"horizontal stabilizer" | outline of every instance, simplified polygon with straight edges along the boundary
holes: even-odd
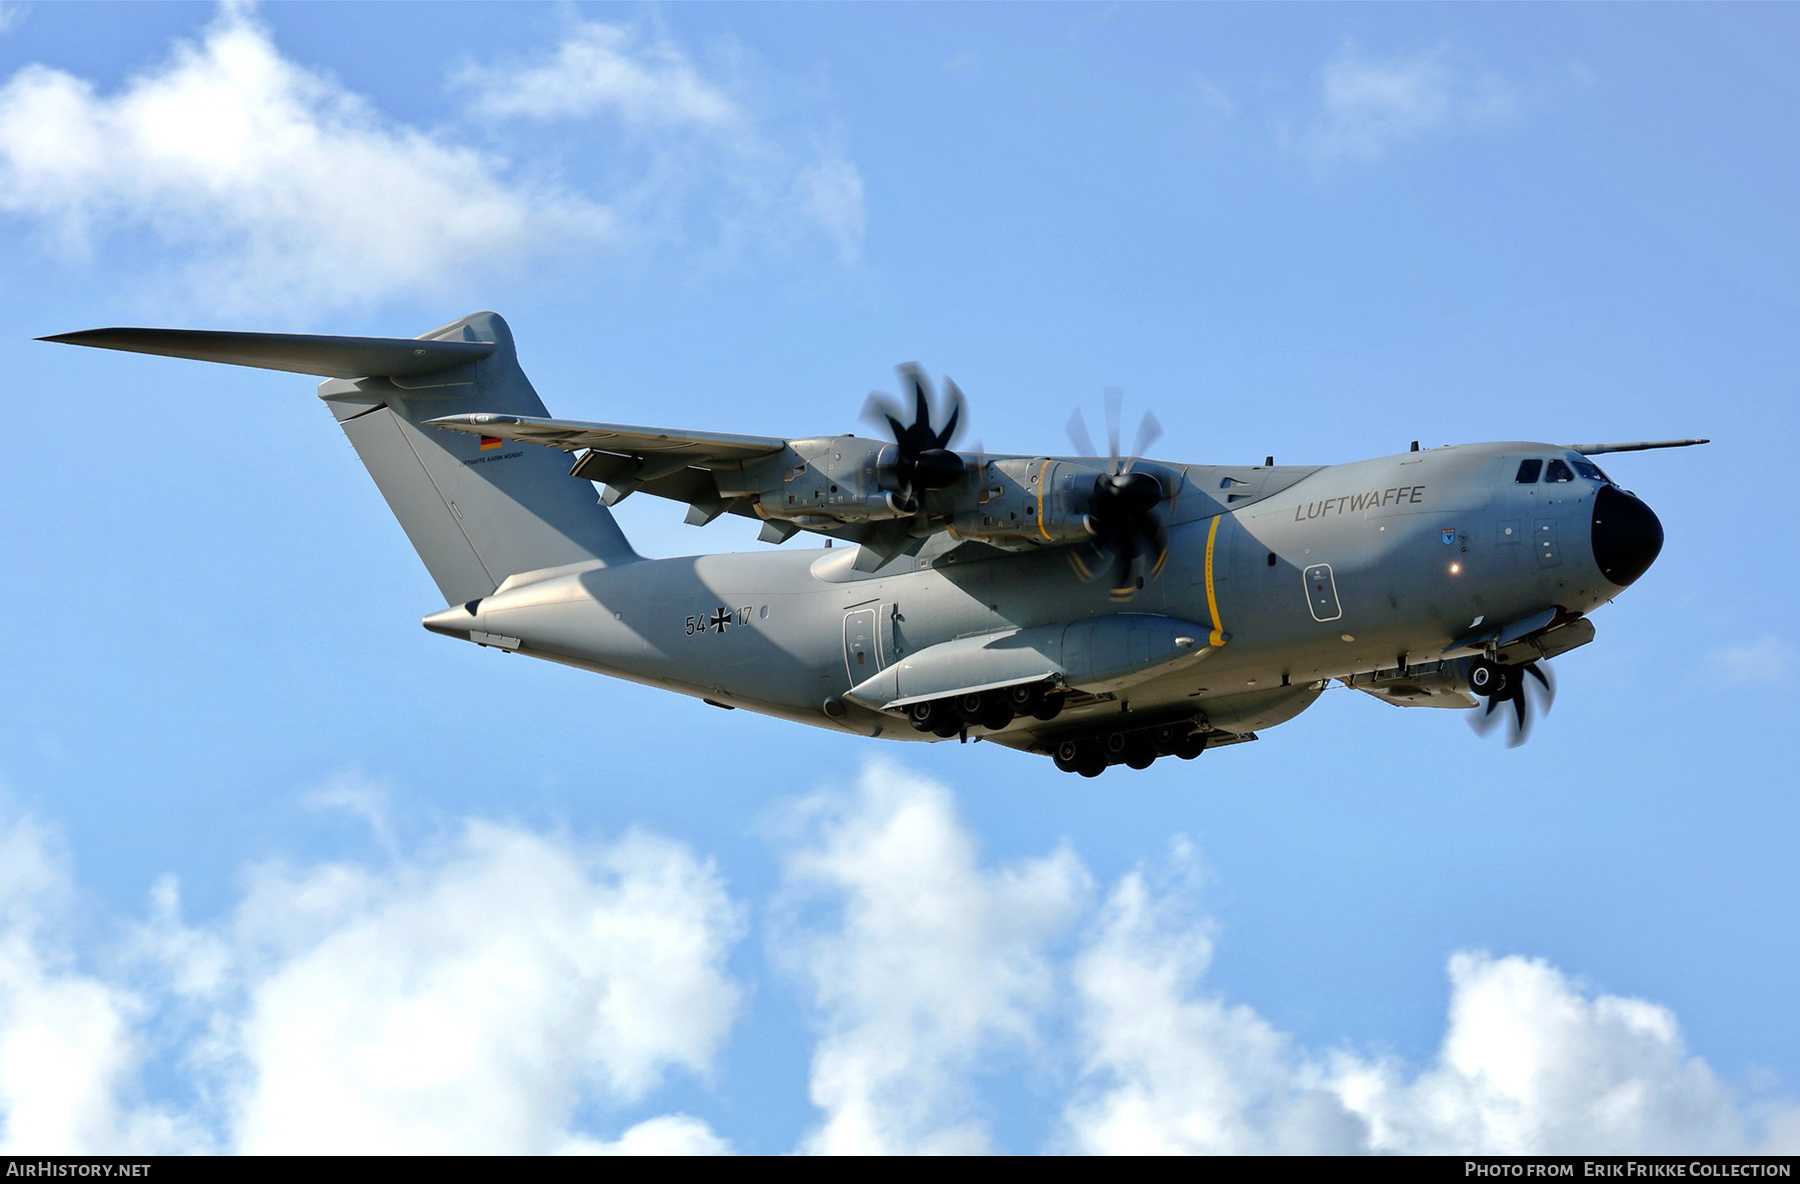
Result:
[[[344,379],[375,377],[407,378],[431,374],[486,358],[497,348],[493,342],[449,341],[148,328],[115,327],[44,337],[44,341],[174,357]]]

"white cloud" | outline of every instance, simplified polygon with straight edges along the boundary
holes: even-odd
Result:
[[[1365,56],[1353,45],[1348,44],[1320,70],[1319,107],[1297,146],[1316,168],[1378,160],[1400,145],[1450,131],[1491,126],[1511,117],[1517,107],[1510,88],[1500,76],[1485,71],[1455,68],[1446,49],[1384,59]]]
[[[658,148],[636,179],[615,190],[614,205],[634,231],[666,241],[688,238],[686,200],[671,199],[674,194],[710,206],[719,248],[727,252],[749,243],[786,249],[801,237],[822,234],[845,264],[858,259],[867,224],[862,175],[830,136],[783,134],[776,126],[782,119],[762,119],[725,84],[707,80],[682,48],[660,34],[593,21],[570,22],[557,45],[533,59],[465,67],[457,79],[477,116],[492,121],[617,123],[635,144],[654,138]]]
[[[38,222],[60,247],[84,254],[107,234],[146,232],[192,258],[185,279],[212,303],[231,308],[330,306],[468,286],[471,277],[576,245],[604,242],[618,232],[610,211],[566,192],[506,180],[504,163],[471,148],[395,123],[332,79],[284,59],[247,7],[225,6],[197,42],[179,42],[166,62],[106,95],[76,76],[40,65],[25,66],[0,87],[0,210]]]
[[[557,1150],[563,1154],[642,1156],[657,1155],[723,1155],[731,1152],[730,1144],[719,1136],[703,1121],[686,1114],[660,1116],[644,1121],[628,1129],[615,1141],[573,1137]]]
[[[1069,849],[993,869],[980,868],[974,838],[956,819],[948,790],[887,763],[870,763],[854,792],[818,797],[804,804],[805,842],[791,854],[786,871],[794,919],[777,944],[811,986],[825,1028],[813,1056],[810,1094],[825,1120],[806,1140],[806,1150],[828,1154],[984,1151],[990,1148],[988,1130],[970,1114],[970,1077],[988,1051],[1032,1044],[1037,1018],[1052,998],[1054,980],[1049,945],[1072,921],[1089,888],[1085,872]]]
[[[1460,952],[1449,961],[1452,992],[1448,1030],[1436,1064],[1410,1079],[1395,1065],[1340,1056],[1332,1071],[1334,1087],[1348,1105],[1371,1124],[1370,1149],[1408,1153],[1619,1154],[1730,1154],[1747,1152],[1762,1140],[1734,1092],[1725,1087],[1704,1062],[1686,1053],[1674,1014],[1645,1000],[1586,992],[1542,960]]]
[[[1281,1033],[1250,1009],[1199,993],[1199,985],[1213,954],[1207,923],[1196,909],[1197,856],[1190,845],[1178,842],[1170,858],[1177,883],[1160,893],[1141,869],[1126,876],[1111,892],[1071,973],[1080,1005],[1083,1044],[1082,1083],[1065,1114],[1065,1137],[1076,1150],[1105,1154],[1194,1154],[1345,1153],[1363,1148],[1363,1124],[1349,1114]]]
[[[846,262],[853,261],[859,253],[866,226],[864,186],[860,172],[847,160],[838,155],[826,154],[800,171],[797,184],[799,205],[831,238],[840,256]]]
[[[0,35],[4,35],[23,20],[28,10],[26,5],[5,0],[0,0]]]
[[[0,835],[0,1062],[0,1146],[29,1153],[224,1148],[247,1152],[718,1152],[727,1146],[698,1118],[674,1114],[641,1122],[610,1143],[576,1127],[577,1115],[642,1100],[674,1072],[705,1076],[736,1013],[741,992],[724,967],[742,920],[715,871],[678,845],[642,834],[595,846],[477,821],[440,852],[381,871],[345,864],[255,869],[244,900],[227,923],[199,929],[183,925],[172,880],[158,884],[152,918],[129,945],[130,965],[151,970],[132,990],[63,967],[41,931],[42,901],[68,889],[41,832],[19,823]],[[145,1035],[175,1043],[179,1070],[208,1103],[180,1119],[124,1102],[141,1091]]]
[[[136,1026],[146,1007],[135,993],[78,968],[73,950],[58,936],[67,932],[70,886],[67,865],[50,834],[30,819],[0,822],[0,1154],[174,1152],[206,1149],[188,1125],[155,1108],[129,1106],[126,1100],[145,1056]]]
[[[1717,670],[1734,683],[1761,685],[1787,681],[1794,662],[1794,649],[1787,643],[1770,632],[1752,640],[1716,650],[1709,656]]]
[[[472,112],[487,118],[530,117],[540,119],[609,114],[631,127],[684,126],[737,129],[746,123],[745,115],[723,90],[704,79],[683,51],[664,37],[643,38],[624,27],[595,22],[574,23],[554,50],[536,62],[466,66],[457,80],[472,93]]]
[[[503,141],[493,130],[423,129],[394,119],[332,77],[284,58],[250,5],[225,4],[196,40],[176,42],[167,59],[108,92],[73,74],[37,63],[0,82],[0,211],[38,227],[49,250],[80,261],[118,244],[149,242],[183,261],[174,265],[190,300],[227,311],[281,309],[300,316],[403,296],[445,297],[539,263],[665,239],[674,225],[701,242],[739,237],[746,219],[762,226],[767,241],[822,234],[845,257],[854,257],[862,237],[860,176],[841,155],[787,151],[760,131],[753,116],[665,39],[641,39],[613,25],[577,23],[544,59],[507,66],[469,66],[463,78],[478,120],[606,116],[605,138],[583,146],[581,169],[547,159],[511,161],[475,145]],[[533,177],[574,172],[586,180],[553,182]],[[504,137],[510,151],[530,151],[517,137]]]
[[[1800,1106],[1747,1104],[1684,1046],[1673,1014],[1644,1000],[1588,991],[1539,960],[1460,952],[1449,960],[1452,993],[1446,1038],[1433,1063],[1418,1069],[1389,1057],[1304,1049],[1248,1006],[1227,1002],[1204,984],[1212,953],[1211,926],[1201,907],[1198,855],[1178,840],[1161,873],[1131,871],[1092,909],[1086,870],[1068,850],[999,867],[984,866],[945,789],[877,763],[854,791],[809,802],[805,842],[789,857],[790,884],[801,894],[780,947],[812,987],[824,1030],[814,1055],[811,1092],[825,1119],[805,1144],[812,1151],[985,1150],[991,1136],[979,1119],[978,1069],[1006,1049],[1032,1049],[1037,1063],[1073,1065],[1046,1078],[1071,1079],[1053,1148],[1109,1153],[1453,1153],[1712,1152],[1786,1149],[1800,1129]],[[1072,956],[1059,937],[1078,916],[1088,921]],[[1057,1040],[1064,1005],[1075,1014],[1073,1047]]]
[[[270,867],[259,872],[232,936],[244,956],[245,1011],[234,1035],[244,1083],[232,1116],[235,1147],[253,1152],[414,1150],[480,1153],[552,1150],[585,1094],[626,1102],[641,1099],[674,1068],[704,1074],[736,1011],[739,992],[722,965],[738,928],[737,912],[714,873],[674,843],[637,835],[587,854],[518,829],[477,822],[441,862],[388,875],[332,865],[297,873]]]
[[[1085,1078],[1065,1114],[1067,1142],[1083,1151],[1188,1153],[1623,1154],[1727,1154],[1786,1147],[1800,1112],[1791,1102],[1762,1113],[1724,1085],[1705,1063],[1686,1052],[1673,1013],[1644,1000],[1588,991],[1540,960],[1462,952],[1449,959],[1451,994],[1447,1032],[1434,1062],[1422,1068],[1346,1050],[1309,1053],[1248,1007],[1229,1004],[1203,987],[1211,947],[1191,889],[1180,884],[1159,893],[1141,870],[1128,875],[1111,894],[1073,971],[1081,1008]],[[1192,852],[1176,851],[1177,870]]]
[[[390,857],[398,858],[399,850],[389,823],[388,814],[392,787],[368,777],[359,770],[344,770],[334,775],[303,798],[303,804],[320,811],[338,811],[364,823],[371,834]]]
[[[618,1154],[729,1152],[730,1142],[689,1104],[610,1132],[593,1128],[624,1106],[650,1109],[672,1079],[709,1080],[744,993],[725,966],[746,916],[712,867],[682,845],[640,833],[602,844],[477,820],[431,850],[395,851],[381,867],[345,862],[251,868],[240,903],[214,923],[185,923],[174,879],[158,882],[149,914],[118,957],[83,958],[69,921],[73,879],[51,831],[28,820],[0,823],[0,1153],[417,1150]],[[1067,846],[1035,859],[985,860],[946,788],[878,762],[851,789],[822,793],[793,807],[769,944],[804,986],[817,1028],[808,1091],[822,1118],[801,1145],[812,1152],[993,1150],[994,1086],[1052,1107],[1048,1149],[1106,1152],[1793,1153],[1800,1148],[1800,1105],[1746,1097],[1686,1049],[1675,1015],[1652,1002],[1588,988],[1541,960],[1464,951],[1449,957],[1450,1001],[1443,1042],[1427,1065],[1344,1047],[1311,1049],[1206,983],[1214,948],[1193,845],[1178,840],[1165,860],[1124,874],[1096,903],[1090,874]],[[147,1095],[147,1081],[174,1078],[181,1105]]]

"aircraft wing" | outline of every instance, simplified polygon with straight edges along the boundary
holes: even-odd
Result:
[[[723,461],[740,461],[779,452],[787,442],[778,438],[669,430],[658,428],[507,415],[477,413],[436,418],[428,421],[434,427],[511,440],[519,440],[569,451],[586,448],[635,458],[684,459],[688,465],[703,467]]]
[[[789,446],[784,439],[485,413],[440,417],[426,422],[438,428],[584,453],[570,471],[576,476],[604,484],[603,502],[610,507],[638,490],[689,505],[688,523],[702,526],[726,512],[755,517],[749,498],[723,495],[716,470],[739,470],[743,464],[777,455]]]

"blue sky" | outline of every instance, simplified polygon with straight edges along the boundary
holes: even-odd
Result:
[[[10,663],[0,721],[0,1145],[9,1150],[281,1149],[1716,1150],[1800,1148],[1796,831],[1791,461],[1800,352],[1797,13],[1791,6],[1132,6],[64,5],[0,4],[0,286],[12,445],[0,474]],[[1067,413],[1114,384],[1159,415],[1167,458],[1332,463],[1449,441],[1714,438],[1707,449],[1613,458],[1609,471],[1655,506],[1669,537],[1657,566],[1597,619],[1598,642],[1559,661],[1556,710],[1520,750],[1477,738],[1454,713],[1398,710],[1340,689],[1258,743],[1090,782],[988,745],[877,746],[446,641],[417,627],[438,595],[306,379],[32,343],[41,334],[123,323],[411,336],[483,306],[504,312],[553,415],[787,436],[853,430],[865,395],[908,359],[958,380],[989,448],[1060,451]],[[756,547],[742,525],[685,528],[676,509],[633,498],[620,520],[648,554]]]

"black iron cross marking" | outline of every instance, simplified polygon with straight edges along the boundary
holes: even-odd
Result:
[[[732,613],[730,609],[721,606],[709,621],[711,628],[718,633],[723,634],[732,619]]]

